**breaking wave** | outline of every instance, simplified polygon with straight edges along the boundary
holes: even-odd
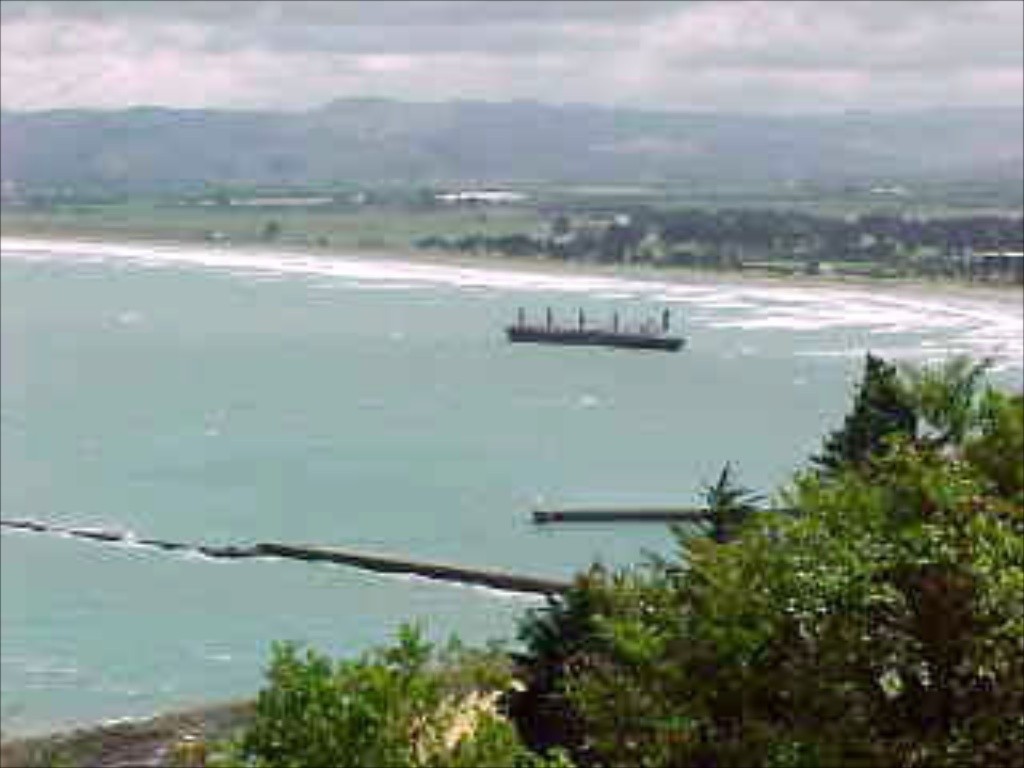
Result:
[[[815,286],[784,286],[731,282],[690,284],[661,279],[520,270],[495,267],[418,263],[398,258],[358,256],[319,256],[261,248],[235,248],[228,250],[206,247],[4,238],[0,241],[2,257],[39,261],[129,264],[146,268],[198,268],[216,270],[257,279],[279,279],[294,275],[316,278],[315,287],[331,285],[355,290],[413,290],[432,287],[583,294],[597,298],[633,299],[672,303],[698,311],[690,320],[712,329],[814,332],[830,329],[854,329],[874,334],[931,333],[930,346],[995,358],[1003,368],[1024,369],[1024,308],[1018,302],[960,295],[913,295],[913,291]]]

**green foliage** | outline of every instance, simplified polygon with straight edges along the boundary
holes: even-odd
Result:
[[[520,630],[528,652],[521,658],[526,689],[513,703],[512,713],[529,744],[537,750],[557,744],[566,747],[581,764],[599,764],[608,760],[618,746],[629,755],[638,727],[632,712],[648,713],[634,706],[647,675],[640,675],[639,664],[662,650],[662,634],[649,624],[654,618],[671,616],[674,612],[669,606],[652,606],[650,598],[670,598],[674,594],[650,572],[610,572],[596,565],[576,579],[570,590],[558,600],[552,600],[547,609],[529,613]],[[624,688],[615,659],[632,668],[635,675],[634,685]],[[621,739],[629,739],[629,744],[620,744]]]
[[[917,415],[913,409],[910,394],[899,379],[896,367],[869,353],[866,358],[864,375],[856,395],[853,410],[846,418],[842,428],[831,433],[825,441],[823,452],[812,458],[812,462],[826,472],[835,472],[845,465],[860,463],[881,450],[886,439],[891,435],[915,435],[917,426]]]
[[[1007,433],[1006,397],[983,385],[985,376],[994,362],[989,359],[977,362],[964,355],[955,356],[937,365],[920,367],[904,366],[898,367],[868,353],[862,382],[859,387],[852,412],[846,418],[842,428],[831,433],[825,442],[823,453],[811,459],[824,472],[836,472],[848,465],[863,465],[868,459],[880,455],[892,439],[909,438],[933,448],[956,452],[981,428],[1003,430],[1001,439],[1011,441],[1005,447],[1012,447],[1012,431]]]
[[[529,611],[520,624],[520,637],[527,651],[517,656],[518,674],[526,688],[511,698],[510,712],[528,745],[539,752],[562,746],[583,764],[594,755],[579,713],[567,701],[567,680],[609,648],[608,635],[616,635],[624,655],[645,655],[660,642],[659,631],[650,626],[650,619],[670,617],[673,612],[669,604],[675,593],[667,585],[675,576],[653,562],[627,570],[611,571],[598,564],[577,575],[570,589],[562,596],[550,599],[546,608]]]
[[[704,489],[705,502],[708,509],[712,526],[711,537],[715,542],[724,543],[735,537],[743,525],[757,512],[761,497],[750,490],[736,483],[732,474],[731,464],[725,464],[716,483],[708,486]],[[676,526],[671,529],[680,541],[685,537],[685,533]]]
[[[903,376],[906,381],[905,389],[911,394],[915,408],[928,432],[920,437],[928,440],[937,447],[956,446],[962,443],[970,431],[976,427],[981,416],[980,405],[983,379],[987,371],[992,367],[993,361],[986,359],[978,363],[963,355],[952,357],[939,365],[918,368],[904,367]]]
[[[256,766],[419,766],[460,768],[476,765],[514,766],[529,758],[510,723],[490,708],[483,695],[512,682],[499,654],[465,650],[458,642],[440,651],[425,641],[418,630],[403,625],[395,646],[375,650],[354,661],[334,661],[309,649],[302,655],[294,644],[274,644],[267,686],[258,696],[254,721],[238,745],[237,758],[245,764]]]
[[[1018,506],[1024,505],[1024,463],[1020,460],[1024,452],[1024,395],[1019,393],[1012,396],[990,389],[981,403],[978,416],[978,433],[966,442],[964,449],[964,458],[990,482],[999,495],[1014,500]]]
[[[265,241],[270,242],[277,240],[281,233],[282,227],[279,221],[275,220],[269,220],[264,225],[261,231],[260,238]]]
[[[826,445],[829,460],[796,475],[782,495],[799,515],[746,514],[726,547],[714,539],[687,540],[679,562],[653,560],[647,568],[622,572],[594,571],[548,609],[531,617],[523,632],[528,651],[523,664],[534,672],[524,696],[542,700],[575,729],[562,742],[580,764],[601,766],[1018,765],[1024,748],[1024,539],[1021,484],[1024,423],[1021,398],[981,389],[981,366],[957,359],[932,369],[903,371],[869,356],[864,382],[846,426]],[[731,509],[744,495],[723,470],[712,499]]]
[[[73,768],[76,764],[71,751],[59,746],[47,744],[41,744],[37,746],[25,748],[19,751],[12,751],[10,758],[17,761],[7,764],[20,766],[24,768]]]

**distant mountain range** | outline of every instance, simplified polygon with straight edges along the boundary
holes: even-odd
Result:
[[[394,182],[418,184],[524,182],[597,183],[839,181],[901,182],[907,180],[1017,179],[1024,177],[1024,116],[1020,109],[1004,108],[786,116],[641,111],[580,105],[551,106],[530,102],[411,103],[373,99],[345,99],[304,113],[136,108],[117,111],[81,110],[0,113],[0,177],[20,185],[89,185],[148,190],[193,188],[204,184],[317,185]]]

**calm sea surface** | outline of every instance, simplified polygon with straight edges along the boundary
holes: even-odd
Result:
[[[661,526],[534,529],[528,515],[535,504],[693,503],[727,460],[735,463],[742,483],[768,492],[780,485],[843,417],[866,349],[918,362],[961,350],[998,356],[997,381],[1021,386],[1021,308],[1012,302],[925,297],[836,289],[654,282],[272,253],[4,239],[2,246],[2,396],[0,400],[2,516],[117,529],[164,539],[243,544],[263,540],[322,543],[541,575],[566,576],[594,559],[625,565],[645,550],[668,551],[670,539]],[[333,566],[279,561],[217,562],[193,555],[4,529],[0,538],[2,609],[0,616],[0,715],[5,736],[250,694],[258,687],[271,640],[292,639],[347,656],[388,639],[401,621],[419,619],[436,640],[455,632],[469,642],[515,638],[516,617],[538,599]],[[506,344],[501,330],[521,306],[538,319],[547,305],[568,323],[581,306],[597,324],[615,312],[635,323],[670,306],[691,341],[679,355]]]

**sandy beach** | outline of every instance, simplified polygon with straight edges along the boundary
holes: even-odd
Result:
[[[946,297],[999,303],[1009,308],[1020,308],[1024,303],[1024,286],[1004,283],[971,283],[946,279],[930,280],[915,278],[869,278],[838,275],[782,275],[736,270],[705,270],[675,266],[656,266],[648,264],[604,264],[595,262],[565,261],[539,257],[512,258],[489,254],[473,254],[409,248],[363,249],[304,246],[290,243],[277,246],[262,244],[209,244],[186,239],[146,238],[101,238],[75,234],[38,236],[18,233],[0,235],[0,249],[20,242],[43,246],[49,243],[141,246],[198,249],[227,254],[243,252],[337,259],[359,259],[545,275],[607,278],[701,286],[721,284],[734,286],[824,288],[926,298]]]

